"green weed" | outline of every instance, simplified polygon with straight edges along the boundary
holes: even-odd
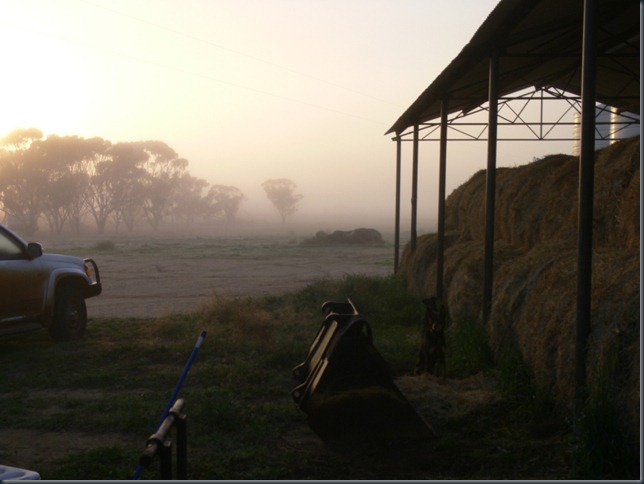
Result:
[[[479,322],[470,317],[448,325],[446,332],[446,363],[448,375],[454,378],[463,378],[490,369],[493,363],[493,355],[488,343],[485,327]]]
[[[326,300],[344,301],[349,297],[372,326],[375,346],[397,375],[409,373],[416,361],[424,308],[416,295],[410,293],[395,276],[381,278],[352,275],[338,281],[322,280],[298,292],[263,298],[214,298],[197,313],[144,320],[102,320],[89,323],[86,338],[77,343],[54,344],[46,331],[4,337],[0,361],[3,385],[0,429],[46,433],[65,439],[68,435],[93,437],[85,452],[72,451],[52,457],[39,454],[21,464],[29,469],[34,462],[45,479],[122,479],[131,477],[148,437],[152,434],[202,329],[208,334],[178,396],[185,399],[188,418],[190,479],[398,479],[427,479],[436,477],[435,470],[451,479],[493,475],[502,467],[479,470],[474,464],[486,465],[488,449],[471,439],[471,430],[481,413],[467,415],[453,424],[463,426],[448,436],[453,443],[446,447],[460,450],[440,464],[425,456],[410,463],[367,458],[359,461],[327,449],[308,426],[307,417],[294,403],[289,393],[296,384],[290,370],[302,361],[324,318],[319,307]],[[453,377],[469,375],[490,367],[490,357],[482,328],[465,322],[448,330],[448,367]],[[514,404],[494,410],[489,418],[480,420],[487,425],[498,425],[499,419],[514,415],[511,425],[522,425]],[[496,475],[510,477],[534,476],[542,461],[532,456],[530,473],[511,475],[514,466]],[[158,461],[142,474],[142,479],[158,479]],[[507,466],[512,457],[501,453],[497,458],[498,466]],[[526,456],[532,449],[522,433],[518,433]],[[95,443],[108,435],[120,445]],[[480,437],[489,433],[483,423],[475,426]]]
[[[573,452],[573,464],[575,477],[584,480],[591,479],[614,480],[637,480],[640,476],[640,460],[639,443],[631,440],[625,432],[624,424],[620,419],[620,412],[611,396],[611,391],[616,382],[609,382],[604,372],[591,378],[590,385],[590,395],[576,423],[576,440]]]

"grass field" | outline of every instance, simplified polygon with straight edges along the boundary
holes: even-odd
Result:
[[[631,478],[633,458],[617,439],[605,439],[609,417],[596,410],[584,445],[575,439],[570,422],[548,398],[534,391],[530,371],[520,359],[493,362],[484,328],[475,321],[461,321],[447,328],[447,378],[412,375],[421,338],[422,303],[392,274],[392,245],[369,247],[302,247],[291,235],[254,237],[156,237],[149,235],[109,239],[87,237],[76,241],[50,240],[44,246],[49,251],[96,258],[104,281],[104,293],[88,302],[90,320],[85,338],[77,342],[54,344],[46,330],[3,336],[0,357],[0,464],[38,471],[47,480],[130,479],[135,473],[140,455],[165,408],[201,331],[208,334],[178,396],[184,399],[188,423],[188,478],[195,480],[502,479]],[[393,380],[419,415],[432,426],[436,435],[426,446],[338,449],[326,445],[308,424],[307,415],[292,401],[292,369],[303,360],[323,318],[320,307],[327,300],[344,301],[348,296],[373,327],[374,345],[390,367]],[[159,479],[158,460],[141,473],[140,479]]]
[[[100,297],[88,300],[89,316],[114,318],[147,317],[160,317],[173,312],[193,312],[214,295],[230,297],[277,295],[304,288],[311,283],[324,278],[340,278],[346,274],[387,275],[393,272],[393,247],[388,243],[368,246],[325,246],[305,247],[300,244],[302,237],[288,234],[247,236],[243,235],[215,236],[138,234],[107,239],[86,237],[75,240],[51,240],[45,242],[45,251],[94,258],[98,264],[104,289]]]
[[[3,337],[0,430],[0,463],[39,471],[43,479],[131,479],[145,444],[164,409],[202,329],[208,334],[181,390],[188,419],[188,478],[195,479],[558,479],[571,477],[572,439],[570,429],[547,404],[535,405],[529,389],[508,393],[501,390],[498,369],[474,350],[469,362],[457,334],[448,335],[448,378],[443,380],[428,376],[410,376],[420,339],[421,305],[395,277],[347,276],[340,280],[323,280],[289,294],[255,298],[214,298],[193,313],[146,319],[91,319],[86,337],[78,343],[53,344],[45,330]],[[354,452],[339,453],[326,446],[308,426],[306,416],[294,403],[289,393],[295,384],[290,371],[304,358],[322,320],[320,305],[326,300],[343,300],[349,296],[374,329],[374,344],[390,366],[398,385],[418,412],[432,425],[438,436],[425,448],[383,455]],[[158,463],[153,463],[140,479],[159,478]]]

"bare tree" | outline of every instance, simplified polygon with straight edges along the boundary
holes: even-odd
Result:
[[[269,199],[278,211],[282,219],[284,223],[287,217],[295,213],[298,209],[296,204],[304,197],[300,194],[295,194],[296,184],[290,180],[282,178],[283,179],[273,179],[265,181],[262,185]]]

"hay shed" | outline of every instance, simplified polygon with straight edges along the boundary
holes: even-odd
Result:
[[[576,206],[557,222],[572,244],[575,263],[565,271],[576,283],[566,307],[572,308],[574,323],[570,340],[575,347],[574,356],[566,361],[567,369],[574,373],[574,407],[581,406],[586,396],[588,344],[591,334],[591,312],[595,304],[592,282],[594,243],[603,243],[601,230],[597,241],[593,239],[594,212],[604,207],[595,207],[595,143],[620,130],[639,126],[640,100],[640,4],[631,0],[501,0],[460,53],[402,114],[385,134],[392,136],[397,145],[396,170],[395,271],[400,269],[400,183],[402,143],[412,143],[411,238],[406,248],[408,261],[419,248],[416,226],[418,196],[417,177],[420,142],[435,141],[439,146],[438,232],[434,241],[425,243],[436,253],[432,287],[438,297],[444,297],[446,269],[460,255],[449,252],[449,241],[456,235],[445,232],[448,219],[469,217],[469,224],[456,224],[461,230],[470,232],[471,240],[467,250],[480,254],[477,263],[483,282],[479,301],[482,322],[488,324],[494,305],[494,273],[514,251],[516,246],[530,246],[545,234],[512,229],[512,221],[519,223],[519,217],[542,217],[544,213],[532,213],[516,204],[505,205],[504,224],[498,227],[495,218],[495,204],[502,194],[496,189],[505,172],[496,168],[497,142],[551,140],[560,124],[576,125],[579,136],[579,156],[572,165],[568,160],[553,158],[531,169],[542,170],[549,176],[557,172],[565,184],[574,183]],[[448,144],[463,141],[479,141],[487,143],[487,170],[472,177],[481,190],[459,194],[463,197],[477,196],[469,206],[461,204],[461,213],[446,214],[445,178]],[[528,118],[516,109],[511,117],[500,114],[504,107],[517,103],[563,103],[571,108],[560,119]],[[599,103],[612,113],[620,115],[620,125],[606,130],[596,112]],[[494,244],[501,234],[512,238],[512,244]],[[547,236],[553,224],[538,224]],[[635,232],[635,228],[627,224],[616,230]],[[518,191],[525,186],[503,188]],[[596,265],[606,265],[600,256]],[[567,173],[555,170],[563,166]],[[635,244],[639,248],[639,232]]]

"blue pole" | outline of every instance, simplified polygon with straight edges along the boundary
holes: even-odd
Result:
[[[154,432],[158,431],[161,425],[168,415],[183,383],[197,355],[198,351],[206,336],[206,331],[201,331],[196,343],[179,379],[167,405],[163,412]],[[143,469],[143,465],[139,464],[132,479],[134,480],[138,479]]]

